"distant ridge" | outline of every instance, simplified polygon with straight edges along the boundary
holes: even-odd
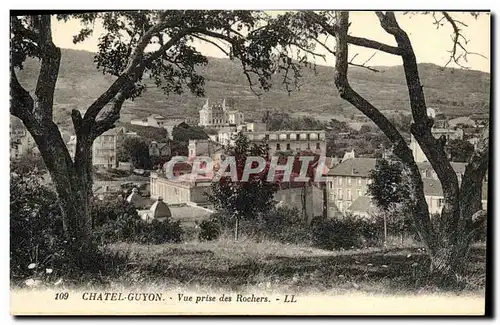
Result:
[[[340,115],[347,116],[360,113],[339,97],[333,83],[333,68],[318,65],[315,73],[308,69],[303,69],[300,90],[289,95],[281,84],[276,83],[272,90],[262,95],[262,104],[252,92],[238,62],[220,58],[209,58],[208,66],[200,68],[200,73],[205,76],[205,92],[207,97],[219,101],[226,97],[234,99],[235,107],[244,112],[248,118],[259,119],[263,116],[262,110],[270,109],[287,112],[291,114],[305,113],[309,116],[327,119]],[[443,68],[431,63],[421,63],[418,68],[424,88],[427,104],[450,116],[477,114],[488,114],[490,91],[490,74],[481,71]],[[94,53],[80,50],[62,49],[61,67],[56,91],[54,112],[56,121],[64,129],[72,129],[69,115],[72,109],[84,110],[113,82],[113,77],[104,75],[96,69],[93,59]],[[349,67],[349,76],[352,86],[381,110],[409,110],[408,96],[402,66],[376,67],[384,72],[376,73],[363,68]],[[143,96],[133,101],[127,101],[122,110],[122,121],[144,117],[152,114],[198,116],[198,111],[205,100],[188,93],[166,97],[162,91],[152,86],[147,89]],[[34,87],[38,71],[38,60],[29,60],[18,74],[21,83],[29,89]]]

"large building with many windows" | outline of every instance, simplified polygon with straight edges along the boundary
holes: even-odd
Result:
[[[358,215],[367,216],[378,211],[377,210],[368,194],[368,186],[371,182],[370,175],[370,171],[375,169],[376,163],[376,159],[372,158],[351,158],[343,160],[340,164],[335,166],[328,172],[327,191],[327,206],[328,216],[333,216],[346,213],[347,212]],[[436,173],[428,162],[417,163],[421,174],[424,187],[424,192],[430,213],[434,214],[441,212],[444,202],[442,189]],[[464,174],[466,165],[465,163],[457,163],[453,162],[451,163],[460,183]],[[482,193],[483,197],[482,201],[483,205],[483,209],[486,209],[487,201],[487,182],[484,182]]]
[[[102,168],[114,168],[118,167],[118,163],[117,154],[118,150],[125,140],[126,135],[123,127],[117,127],[119,128],[114,128],[107,131],[95,139],[93,145],[93,165]],[[68,149],[72,157],[75,157],[76,145],[76,136],[72,136],[67,144]]]
[[[199,126],[207,127],[212,128],[218,128],[231,125],[240,125],[244,123],[244,114],[241,112],[232,108],[226,103],[226,99],[225,98],[221,104],[214,104],[210,105],[208,98],[199,113]]]

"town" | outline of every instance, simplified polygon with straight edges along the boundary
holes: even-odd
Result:
[[[93,163],[97,177],[93,186],[94,195],[101,200],[121,195],[126,191],[126,200],[135,206],[143,218],[163,218],[167,215],[182,220],[184,215],[199,216],[199,220],[190,220],[200,222],[214,211],[208,199],[212,178],[199,176],[195,178],[189,177],[196,157],[208,157],[212,160],[215,172],[225,157],[225,147],[232,145],[237,134],[241,133],[252,143],[267,143],[269,157],[283,155],[287,156],[307,153],[326,158],[322,170],[316,170],[326,180],[307,183],[301,182],[281,184],[274,197],[278,204],[296,208],[304,213],[310,222],[315,216],[353,215],[367,217],[377,212],[377,208],[368,195],[368,186],[371,182],[370,172],[375,169],[377,157],[391,159],[390,147],[385,148],[376,158],[372,153],[357,155],[355,148],[346,150],[342,156],[331,155],[336,144],[329,143],[330,135],[347,139],[360,132],[346,126],[341,129],[325,125],[325,129],[309,130],[268,130],[268,125],[261,121],[245,121],[243,113],[234,107],[228,107],[225,97],[220,103],[211,103],[208,98],[200,109],[198,123],[195,118],[167,117],[152,115],[142,120],[131,120],[129,129],[125,126],[116,127],[98,137],[93,143]],[[477,136],[486,125],[488,116],[457,117],[448,120],[438,113],[436,126],[432,131],[436,137],[445,136],[447,140],[455,141],[463,147],[449,152],[452,165],[460,182],[465,170],[464,151],[473,149],[478,140]],[[421,172],[426,200],[431,214],[439,214],[443,204],[443,193],[436,174],[414,137],[410,136],[409,145]],[[18,122],[11,124],[11,156],[15,161],[38,155],[34,140]],[[150,139],[130,130],[135,126],[157,129],[161,133],[166,130],[164,138]],[[172,157],[186,154],[186,160],[174,167],[174,175],[181,177],[173,181],[166,178],[166,169]],[[71,135],[67,144],[69,152],[74,156],[77,136]],[[482,199],[483,209],[487,208],[487,176],[483,185]],[[176,131],[193,129],[197,132],[186,131],[181,136],[184,147],[173,136]],[[428,115],[436,120],[436,109],[428,108]],[[366,122],[360,128],[375,129]],[[132,147],[133,142],[144,145]],[[99,175],[108,175],[101,180]],[[189,134],[194,134],[195,138],[191,139]]]
[[[489,13],[461,12],[187,10],[140,10],[45,14],[36,12],[11,14],[10,135],[10,274],[13,309],[38,308],[24,303],[23,294],[49,290],[56,303],[46,303],[47,308],[59,308],[76,297],[86,300],[82,310],[97,300],[109,300],[117,304],[99,304],[105,310],[116,308],[120,302],[149,301],[170,307],[189,305],[211,314],[210,306],[223,301],[228,311],[247,302],[249,314],[257,314],[250,306],[265,305],[269,312],[282,309],[289,313],[335,312],[336,301],[362,296],[371,307],[377,300],[397,315],[405,312],[409,304],[396,305],[390,298],[408,296],[427,308],[435,308],[434,298],[458,300],[447,307],[452,314],[464,311],[460,305],[480,310],[488,289],[487,264],[491,232],[491,108]],[[367,310],[354,303],[351,312]]]

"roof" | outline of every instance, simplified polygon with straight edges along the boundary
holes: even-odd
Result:
[[[354,212],[369,213],[369,214],[378,212],[378,208],[371,202],[371,198],[367,196],[359,196],[349,207],[347,210],[351,212]]]
[[[329,176],[350,176],[365,177],[369,177],[370,171],[375,169],[376,163],[376,158],[350,158],[345,160],[344,160],[339,164],[333,167],[328,173]]]
[[[140,207],[144,206],[144,201],[140,194],[138,192],[137,188],[135,188],[131,191],[133,192],[127,197],[126,201],[130,203],[134,206],[136,207]]]
[[[465,172],[465,169],[467,165],[467,163],[454,162],[450,162],[451,165],[453,169],[456,173],[460,173],[462,176]],[[429,163],[431,162],[421,162],[417,163],[417,165],[420,170],[427,169],[432,169],[433,171],[432,165]]]
[[[164,202],[162,197],[158,197],[157,201],[151,206],[150,210],[153,218],[167,218],[171,217],[171,212],[167,204]]]
[[[114,128],[113,128],[103,133],[102,135],[117,135],[119,133],[124,131],[124,128],[122,127],[116,127]]]
[[[441,185],[440,181],[432,178],[423,178],[424,192],[425,196],[443,196],[442,188]]]
[[[436,179],[430,178],[423,178],[424,192],[425,196],[435,196],[442,197],[443,193],[440,181]],[[488,184],[487,182],[483,182],[482,189],[482,200],[487,200],[488,198]]]

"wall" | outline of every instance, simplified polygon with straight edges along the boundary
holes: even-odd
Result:
[[[330,176],[331,180],[327,182],[329,216],[332,216],[338,213],[344,213],[355,200],[360,196],[366,195],[368,189],[368,185],[371,181],[368,177],[352,176]]]

